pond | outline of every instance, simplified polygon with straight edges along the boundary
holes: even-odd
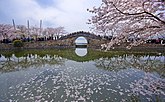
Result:
[[[130,52],[114,51],[104,52],[96,50],[88,49],[69,49],[57,50],[54,49],[50,50],[38,50],[6,51],[0,52],[0,102],[62,102],[131,102],[144,102],[148,101],[155,102],[163,102],[165,99],[165,54],[157,53]]]

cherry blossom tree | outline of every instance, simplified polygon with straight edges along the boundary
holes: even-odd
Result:
[[[15,31],[13,26],[8,24],[0,24],[0,40],[6,39],[10,39],[11,41],[15,36]]]
[[[55,29],[50,27],[49,27],[45,29],[46,31],[47,36],[51,37],[51,39],[52,41],[55,35]]]
[[[67,33],[64,28],[65,27],[58,26],[60,27],[53,28],[49,27],[47,28],[43,28],[35,26],[34,26],[29,27],[28,25],[28,29],[25,25],[16,25],[16,27],[12,25],[8,24],[0,24],[0,41],[3,41],[4,39],[8,41],[9,40],[11,41],[15,39],[20,39],[25,41],[34,40],[39,41],[37,40],[42,41],[47,39],[51,40],[55,40]]]
[[[62,36],[67,33],[64,27],[59,27],[55,28],[55,29],[57,37],[58,39],[61,35]]]
[[[23,38],[26,38],[28,35],[27,29],[25,25],[18,25],[17,24],[16,29],[17,36],[19,36]]]
[[[25,25],[17,25],[17,29],[20,30],[21,33],[26,33],[27,29]]]
[[[30,36],[34,38],[36,41],[40,33],[40,28],[39,28],[35,26],[36,27],[32,27],[28,30],[30,31]]]
[[[50,37],[53,38],[58,39],[61,35],[66,34],[66,32],[64,28],[64,27],[51,28],[49,27],[45,29],[47,33],[48,36],[52,36]]]
[[[109,43],[104,46],[107,50],[111,48],[115,45],[117,45],[121,43],[127,43],[127,48],[131,48],[132,46],[136,46],[141,44],[145,42],[146,39],[150,36],[154,36],[158,34],[164,34],[165,32],[165,1],[163,0],[102,0],[102,2],[101,6],[97,8],[95,7],[91,10],[87,10],[95,15],[90,19],[89,20],[89,24],[93,24],[93,29],[100,31],[107,32],[113,31],[117,31],[114,36],[114,40],[113,38]],[[128,41],[132,41],[129,44]]]

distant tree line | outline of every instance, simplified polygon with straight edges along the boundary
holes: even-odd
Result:
[[[3,43],[10,43],[14,41],[15,40],[22,40],[23,42],[38,41],[56,40],[57,40],[62,36],[63,36],[67,33],[64,28],[65,27],[58,27],[52,28],[54,27],[49,27],[45,28],[45,29],[34,26],[33,26],[29,28],[24,25],[17,25],[15,28],[13,25],[7,24],[0,24],[0,42]]]

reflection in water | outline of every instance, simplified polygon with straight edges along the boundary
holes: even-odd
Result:
[[[115,71],[119,71],[123,69],[134,68],[136,68],[142,70],[146,72],[151,72],[155,71],[160,73],[159,74],[165,77],[165,69],[164,71],[165,65],[165,57],[163,56],[137,56],[131,55],[127,56],[129,55],[123,55],[125,56],[120,56],[109,58],[101,58],[97,60],[96,61],[96,67],[105,69],[106,70]]]
[[[158,100],[165,100],[165,64],[164,62],[165,56],[143,55],[137,55],[139,56],[133,54],[129,55],[125,54],[108,57],[106,53],[102,53],[96,54],[95,60],[89,60],[83,63],[67,59],[65,58],[78,58],[73,55],[74,51],[70,54],[65,52],[61,54],[63,56],[61,57],[55,54],[61,51],[58,51],[51,55],[47,54],[37,54],[33,53],[23,54],[19,56],[13,53],[10,56],[0,55],[0,102],[25,102],[43,101],[54,102],[69,102],[73,101],[84,102],[130,102],[130,101],[155,102]],[[88,49],[78,49],[80,52],[83,51],[86,53],[81,54],[81,56],[86,54]],[[86,57],[91,53],[89,49],[89,53]],[[79,57],[83,59],[85,57]],[[77,51],[75,49],[75,54]],[[95,57],[94,56],[89,57]]]
[[[109,58],[101,58],[97,60],[96,61],[95,66],[96,64],[96,67],[111,71],[115,72],[120,73],[120,71],[128,70],[132,69],[133,73],[129,71],[127,71],[128,76],[126,77],[132,76],[136,76],[136,74],[139,74],[138,77],[141,76],[141,78],[135,80],[130,83],[129,83],[132,93],[135,95],[143,97],[144,96],[161,96],[165,97],[165,60],[165,56],[144,56],[124,55],[126,56],[121,56]],[[151,98],[147,98],[147,101],[152,101],[153,97]],[[143,73],[141,72],[142,70],[143,72]]]
[[[87,48],[76,48],[75,51],[76,55],[77,55],[81,57],[82,57],[86,55],[87,55]]]
[[[33,54],[29,54],[25,56],[17,57],[16,57],[14,53],[11,57],[1,56],[0,59],[0,72],[5,72],[16,71],[24,69],[31,67],[39,68],[48,65],[46,64],[53,65],[63,65],[64,62],[66,60],[61,57],[54,55],[55,56],[48,55],[40,56],[42,55]]]

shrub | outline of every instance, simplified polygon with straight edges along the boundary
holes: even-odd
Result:
[[[14,40],[13,45],[14,43],[14,47],[23,47],[23,42],[20,40]]]

